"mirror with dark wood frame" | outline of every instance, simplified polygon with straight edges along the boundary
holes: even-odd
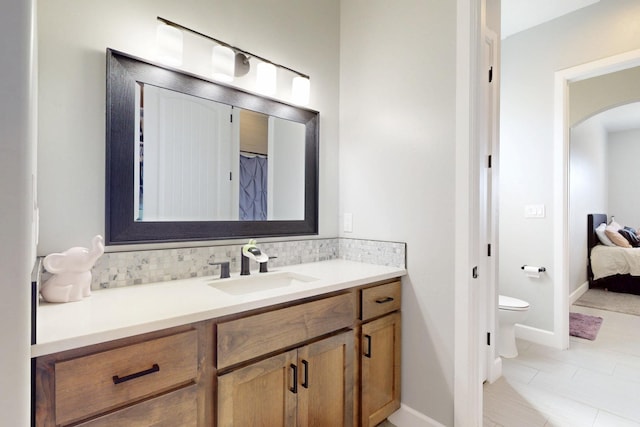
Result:
[[[105,232],[107,245],[124,244],[229,239],[255,237],[313,235],[318,233],[318,112],[277,101],[157,64],[115,50],[107,49],[106,140],[106,175]],[[252,147],[247,155],[239,142],[241,130],[228,130],[229,137],[218,139],[215,151],[209,147],[194,151],[193,144],[204,144],[180,133],[198,126],[211,129],[210,134],[220,134],[217,117],[209,115],[209,110],[222,111],[239,123],[242,117],[256,116],[269,130],[269,141],[258,155],[264,159],[265,170],[269,151],[269,191],[263,181],[267,181],[266,171],[259,181],[263,186],[253,193],[264,193],[257,213],[245,214],[242,205],[238,208],[240,172],[239,158],[256,156]],[[186,120],[177,125],[165,123],[174,116],[173,110],[165,107],[162,114],[152,113],[150,100],[158,98],[158,93],[166,98],[174,98],[187,105]],[[185,164],[199,163],[184,170],[171,170],[156,158],[161,157],[172,159],[176,157],[176,145],[180,146],[179,152],[196,152]],[[191,201],[185,202],[184,194],[170,201],[155,181],[162,181],[163,188],[174,187],[178,193],[194,193]],[[210,199],[208,207],[182,213],[187,204],[205,205],[204,199]],[[164,151],[151,146],[156,139],[174,147]],[[205,115],[204,124],[194,124],[192,117],[201,113]],[[213,177],[209,180],[200,179],[198,169]],[[173,131],[171,137],[153,137],[167,130]],[[201,129],[189,133],[198,135],[204,142]],[[283,142],[284,135],[293,135],[291,140]],[[191,112],[194,104],[203,111]],[[176,180],[184,180],[183,189],[177,184]],[[202,157],[211,158],[211,163],[205,162]]]

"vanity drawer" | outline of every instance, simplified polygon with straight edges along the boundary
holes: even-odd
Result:
[[[401,306],[401,281],[395,281],[393,282],[364,289],[361,292],[361,320],[367,320],[388,313],[399,310]]]
[[[197,351],[197,334],[195,330],[181,333],[103,352],[55,363],[55,402],[56,424],[63,424],[83,419],[137,400],[154,395],[174,387],[192,382],[196,379],[198,370]]]
[[[345,328],[351,327],[356,319],[354,294],[348,293],[251,316],[217,324],[217,368],[221,369],[245,361]]]
[[[143,402],[77,425],[77,427],[127,427],[138,426],[173,427],[177,426],[186,427],[197,427],[197,386],[193,385]]]

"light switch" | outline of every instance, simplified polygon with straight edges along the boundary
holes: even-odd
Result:
[[[353,218],[352,213],[344,213],[343,222],[343,230],[344,232],[349,233],[353,232]]]
[[[545,205],[541,204],[537,204],[539,205],[525,205],[525,218],[545,218],[546,214],[545,213]]]

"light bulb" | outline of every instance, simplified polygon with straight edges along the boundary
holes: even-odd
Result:
[[[309,102],[310,92],[310,81],[307,77],[297,76],[293,78],[292,85],[292,99],[293,103],[300,105],[306,106]]]
[[[262,93],[266,95],[271,95],[275,94],[276,90],[276,68],[273,64],[265,62],[260,62],[257,66],[257,90]]]
[[[182,65],[183,45],[183,32],[176,28],[161,22],[157,27],[156,37],[157,45],[157,53],[156,55],[158,60],[170,66],[178,66]]]
[[[220,45],[212,47],[212,59],[213,73],[212,75],[214,79],[225,82],[229,82],[233,81],[235,72],[235,53],[231,48]]]

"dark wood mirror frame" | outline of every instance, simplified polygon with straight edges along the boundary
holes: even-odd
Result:
[[[230,239],[253,237],[268,237],[318,234],[318,194],[319,112],[291,105],[207,80],[201,77],[166,67],[107,48],[106,129],[106,176],[105,225],[106,245]],[[134,196],[135,88],[137,82],[149,84],[242,108],[305,124],[305,195],[303,220],[251,221],[220,221],[146,222],[134,221]]]

